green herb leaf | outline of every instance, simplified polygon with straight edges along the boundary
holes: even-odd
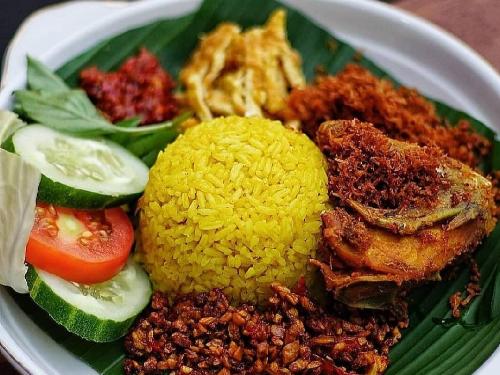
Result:
[[[22,112],[31,119],[46,126],[60,131],[83,136],[94,136],[121,133],[140,135],[145,134],[151,134],[166,129],[170,128],[174,125],[172,121],[168,121],[163,123],[141,127],[132,127],[129,125],[136,125],[137,119],[130,120],[127,124],[122,124],[119,126],[114,125],[102,117],[85,93],[81,90],[74,89],[62,92],[55,92],[20,90],[15,93],[16,100]]]
[[[137,127],[141,122],[142,121],[140,117],[134,117],[132,118],[123,120],[113,124],[115,125],[115,126],[128,128]]]
[[[137,135],[145,134],[149,134],[156,133],[161,130],[172,128],[174,126],[174,122],[169,120],[161,123],[150,125],[139,127],[115,127],[119,130],[115,130],[114,132],[118,133],[139,134]]]
[[[135,138],[125,144],[125,147],[135,155],[143,159],[143,160],[150,168],[156,160],[158,153],[164,149],[167,144],[174,141],[180,133],[179,126],[184,121],[192,116],[192,112],[186,112],[173,119],[170,123],[171,127],[158,131],[153,134],[143,135]],[[119,136],[117,134],[113,137]]]
[[[157,150],[153,150],[148,153],[141,158],[144,163],[149,167],[153,166],[156,161],[156,160],[161,149],[155,149]]]
[[[36,90],[48,92],[65,92],[70,90],[69,86],[58,76],[43,64],[39,61],[29,56],[27,58],[27,73],[28,87],[32,90]]]
[[[113,125],[120,127],[137,127],[141,122],[141,118],[139,117],[134,117],[132,118],[123,120],[116,123]],[[115,134],[109,136],[110,140],[111,140],[119,144],[126,144],[130,137],[128,134]]]
[[[133,142],[127,146],[127,149],[137,156],[141,157],[147,154],[152,150],[162,149],[166,144],[171,142],[177,137],[178,133],[177,129],[170,128],[156,134],[149,135],[142,138],[138,140]]]
[[[115,127],[103,118],[97,111],[84,92],[80,90],[72,90],[65,92],[59,92],[31,91],[24,90],[15,92],[15,97],[21,108],[23,113],[33,120],[42,124],[60,131],[86,136],[115,133]],[[126,129],[120,128],[116,127],[116,129]]]

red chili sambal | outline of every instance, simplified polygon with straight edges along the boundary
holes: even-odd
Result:
[[[80,84],[92,101],[98,108],[112,123],[129,118],[140,116],[142,125],[156,123],[171,119],[178,114],[178,104],[173,94],[175,83],[171,76],[163,69],[157,57],[152,54],[143,47],[138,54],[127,59],[116,72],[103,72],[94,66],[84,69],[80,74]]]

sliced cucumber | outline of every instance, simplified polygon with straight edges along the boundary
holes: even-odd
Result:
[[[144,189],[148,178],[149,169],[141,160],[119,145],[108,140],[100,139],[89,139],[81,138],[59,132],[41,125],[31,125],[22,128],[16,132],[6,146],[21,156],[23,160],[37,168],[43,175],[39,187],[38,200],[64,207],[83,208],[102,208],[121,204],[138,197]]]
[[[112,279],[103,283],[91,285],[84,285],[64,280],[56,276],[30,266],[26,275],[30,296],[41,307],[59,324],[71,332],[87,340],[98,342],[107,342],[116,340],[127,333],[135,318],[148,305],[152,292],[150,282],[148,277],[141,267],[130,259],[123,270]]]

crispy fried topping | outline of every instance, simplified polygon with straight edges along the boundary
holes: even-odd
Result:
[[[470,270],[469,281],[465,289],[465,293],[458,291],[453,294],[449,299],[449,303],[452,311],[452,315],[454,318],[459,319],[461,315],[461,311],[471,303],[476,296],[480,294],[481,288],[479,284],[480,278],[480,273],[478,265],[475,259],[469,257]]]
[[[222,23],[215,30],[204,36],[189,62],[181,72],[180,77],[186,88],[186,101],[195,111],[198,116],[203,122],[219,115],[267,116],[272,117],[283,110],[289,91],[293,88],[301,88],[306,84],[301,69],[301,60],[299,54],[290,47],[285,31],[286,17],[285,10],[275,11],[263,27],[256,27],[244,32],[236,24]]]
[[[492,183],[493,191],[493,197],[495,204],[494,211],[494,215],[497,219],[498,218],[500,217],[500,171],[493,171],[491,174],[490,179]]]
[[[327,157],[328,162],[329,188],[330,192],[344,200],[349,199],[371,207],[389,209],[402,209],[410,207],[428,207],[435,203],[438,192],[448,187],[449,183],[439,172],[440,162],[443,157],[442,151],[435,147],[398,147],[393,143],[379,130],[367,123],[363,123],[357,120],[325,122],[319,129],[317,133],[317,143]]]
[[[173,118],[178,112],[178,105],[173,96],[174,82],[170,76],[161,66],[156,57],[143,48],[138,55],[127,59],[116,72],[103,72],[96,67],[91,67],[83,70],[80,74],[80,84],[100,111],[113,122],[138,116],[142,119],[141,124],[148,124],[161,122]]]
[[[453,127],[448,126],[438,115],[433,105],[414,90],[402,87],[397,89],[390,81],[377,78],[361,66],[350,64],[342,72],[335,76],[323,76],[318,78],[315,84],[305,89],[297,89],[292,91],[288,102],[289,110],[286,117],[289,121],[293,119],[302,121],[304,131],[313,139],[319,126],[325,120],[346,119],[357,119],[372,123],[391,138],[415,143],[426,146],[437,146],[450,156],[472,167],[476,167],[480,159],[489,153],[491,145],[487,139],[473,131],[469,123],[463,120]]]
[[[235,307],[230,306],[227,298],[221,290],[215,289],[207,293],[193,294],[180,297],[169,307],[167,295],[156,293],[153,297],[150,309],[146,312],[126,338],[125,343],[127,357],[124,363],[125,374],[161,374],[165,373],[201,375],[216,374],[224,375],[235,374],[336,374],[380,374],[388,367],[388,349],[400,340],[400,329],[407,327],[408,322],[406,304],[399,305],[390,312],[367,313],[363,311],[348,309],[344,306],[334,305],[326,312],[309,298],[302,279],[294,292],[278,284],[270,285],[275,292],[264,311],[257,310],[255,306],[246,304]]]

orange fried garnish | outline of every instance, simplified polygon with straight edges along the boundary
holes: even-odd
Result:
[[[456,291],[453,295],[449,297],[449,301],[450,307],[452,311],[452,316],[457,319],[460,318],[462,310],[468,306],[472,302],[474,298],[480,294],[481,288],[479,283],[480,279],[480,273],[478,265],[475,259],[471,258],[469,259],[470,265],[470,272],[469,281],[467,285],[464,293],[461,291]]]
[[[286,33],[286,12],[280,9],[272,14],[265,25],[244,31],[236,24],[223,23],[203,37],[188,63],[180,73],[180,80],[186,88],[185,101],[193,109],[200,120],[206,121],[218,116],[235,114],[243,116],[276,117],[286,106],[286,100],[291,89],[305,87],[305,79],[302,72],[300,55],[289,44]]]
[[[328,120],[356,118],[373,124],[391,138],[415,143],[426,146],[437,146],[450,156],[472,167],[476,167],[480,159],[489,153],[491,145],[486,138],[474,132],[468,122],[463,120],[453,127],[447,125],[437,114],[434,105],[424,98],[415,90],[402,87],[396,88],[391,81],[377,78],[361,66],[350,64],[342,72],[335,76],[323,76],[318,78],[315,84],[304,89],[293,90],[288,101],[288,111],[285,117],[288,120],[301,120],[304,133],[313,138],[321,122]]]

